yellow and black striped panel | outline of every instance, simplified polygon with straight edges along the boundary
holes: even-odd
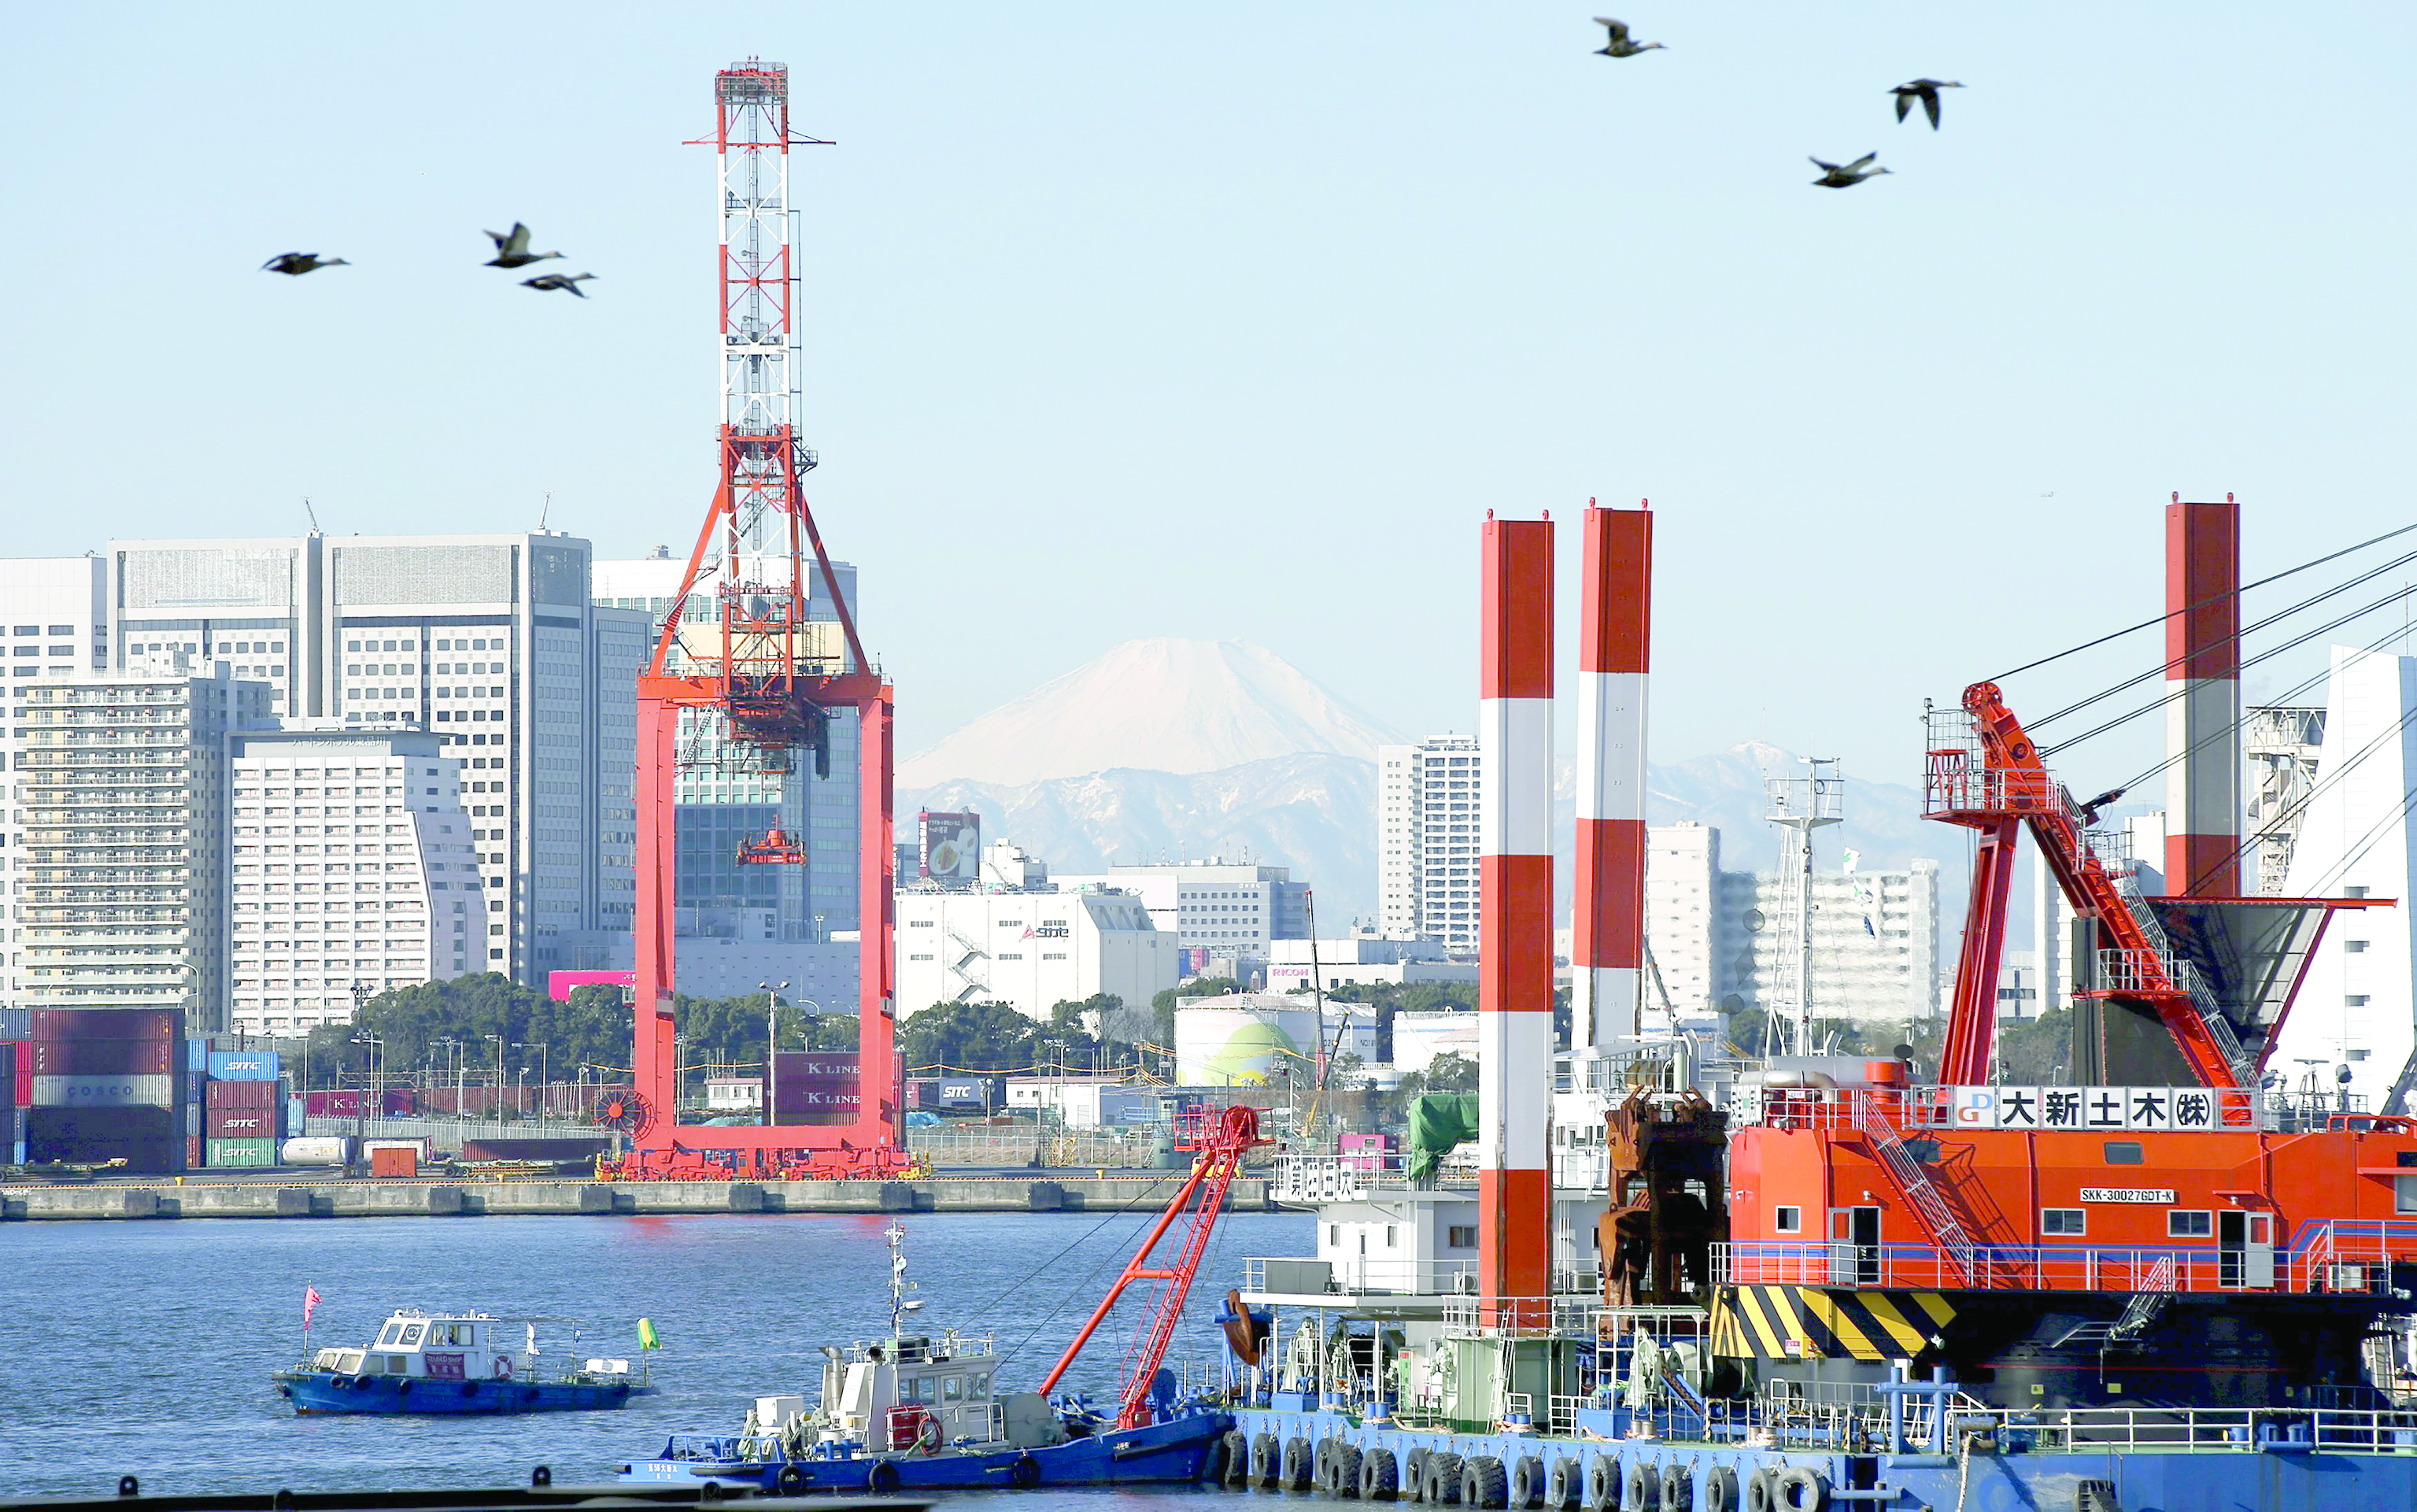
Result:
[[[1954,1317],[1953,1307],[1939,1292],[1893,1290],[1828,1289],[1777,1285],[1726,1286],[1716,1291],[1710,1319],[1710,1343],[1714,1355],[1737,1358],[1841,1358],[1872,1361],[1912,1357]]]

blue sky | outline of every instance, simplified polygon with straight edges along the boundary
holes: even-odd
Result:
[[[713,481],[712,212],[707,151],[712,70],[750,53],[792,65],[800,126],[840,143],[801,158],[813,496],[833,549],[862,566],[869,635],[897,680],[908,748],[1126,638],[1167,634],[1256,639],[1402,728],[1471,726],[1477,523],[1487,509],[1565,519],[1564,576],[1588,496],[1660,510],[1655,753],[1667,760],[1754,737],[1842,756],[1862,775],[1914,781],[1920,700],[2159,609],[2161,504],[2169,493],[2243,499],[2250,575],[2417,517],[2409,504],[2411,12],[2407,7],[1676,5],[1627,13],[1665,53],[1607,61],[1586,6],[1388,4],[700,8],[49,7],[18,10],[0,67],[0,455],[11,554],[69,553],[124,535],[293,531],[308,494],[330,531],[530,527],[549,488],[555,523],[617,555],[692,539]],[[535,295],[486,267],[480,230],[519,217],[596,279],[588,302]],[[2017,707],[2045,708],[2153,662],[2147,637],[2012,685]],[[1893,122],[1886,86],[1917,74],[1960,79],[1940,132]],[[1813,190],[1806,160],[1878,150],[1893,176],[1843,193]],[[289,282],[254,269],[289,247],[347,256],[359,266]],[[2076,786],[2153,753],[2146,730],[2071,771]]]

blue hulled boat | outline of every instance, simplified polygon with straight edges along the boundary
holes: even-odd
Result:
[[[653,1390],[626,1360],[592,1358],[550,1378],[541,1373],[534,1321],[474,1313],[455,1315],[405,1310],[393,1313],[367,1349],[321,1349],[304,1365],[274,1376],[279,1392],[301,1413],[373,1413],[424,1415],[494,1414],[618,1409],[631,1397]]]

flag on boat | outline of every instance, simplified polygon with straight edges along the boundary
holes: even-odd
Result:
[[[659,1350],[662,1347],[657,1331],[649,1319],[642,1318],[638,1323],[638,1336],[642,1350]]]
[[[311,1325],[315,1308],[322,1301],[322,1297],[313,1285],[306,1285],[306,1291],[303,1308],[303,1321],[306,1331]]]
[[[540,1352],[536,1329],[534,1322],[530,1322],[526,1325],[526,1344],[525,1352],[534,1359]]]

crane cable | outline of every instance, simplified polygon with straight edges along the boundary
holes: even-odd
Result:
[[[2265,577],[2228,592],[2217,594],[2179,609],[2088,641],[1999,674],[1985,680],[1998,681],[2057,662],[2062,658],[2101,646],[2140,630],[2151,628],[2176,617],[2219,602],[2237,593],[2265,586],[2417,529],[2415,523]]]
[[[2409,589],[2404,588],[2336,619],[2315,627],[2241,662],[2239,670],[2245,670],[2407,597]],[[2046,756],[2119,727],[2141,716],[2159,711],[2186,695],[2179,690],[2121,715],[2118,715],[2074,737],[2038,747],[2040,756]]]
[[[2236,646],[2246,637],[2344,591],[2391,571],[2417,561],[2417,552],[2410,552],[2273,613],[2251,624],[2241,627],[2214,644]],[[2172,664],[2167,661],[2148,671],[2111,685],[2027,724],[2034,730],[2132,687],[2166,675]],[[2383,603],[2405,595],[2408,590],[2406,584],[2401,593],[2389,596]]]

